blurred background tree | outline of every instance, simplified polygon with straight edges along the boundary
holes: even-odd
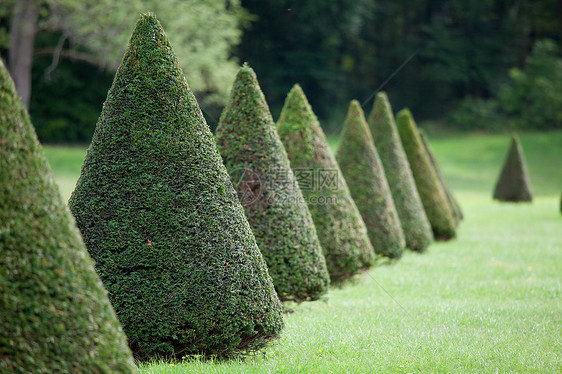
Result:
[[[340,130],[350,99],[357,99],[368,109],[378,88],[387,91],[394,108],[410,107],[418,120],[429,120],[440,128],[466,130],[549,129],[562,127],[558,103],[562,102],[562,80],[560,46],[562,38],[562,1],[558,0],[275,0],[130,0],[119,2],[107,0],[4,0],[0,5],[0,52],[18,81],[19,69],[31,73],[31,97],[27,98],[25,88],[17,88],[24,99],[28,100],[33,121],[43,141],[88,141],[116,67],[138,14],[149,9],[157,14],[171,39],[188,80],[206,113],[209,124],[214,128],[233,79],[237,63],[247,61],[254,69],[276,119],[286,95],[294,83],[300,83],[327,133]],[[30,30],[34,36],[31,58],[21,35]],[[10,62],[15,54],[20,62]]]
[[[2,56],[6,60],[17,89],[25,105],[29,108],[40,138],[47,141],[89,141],[115,70],[119,64],[136,20],[140,14],[149,10],[156,13],[170,38],[188,81],[203,107],[209,108],[212,116],[218,116],[222,105],[226,99],[238,65],[230,52],[232,46],[238,42],[241,36],[241,26],[248,17],[237,0],[131,0],[123,1],[101,0],[5,0],[0,5],[0,39]]]

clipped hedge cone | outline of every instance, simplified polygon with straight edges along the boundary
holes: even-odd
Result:
[[[384,169],[374,144],[360,104],[354,99],[350,104],[336,157],[347,182],[352,196],[361,213],[368,230],[370,240],[376,253],[391,258],[399,258],[405,249],[405,239],[385,175]]]
[[[448,240],[456,236],[456,225],[452,209],[447,199],[446,194],[433,167],[425,150],[412,115],[408,109],[404,109],[397,114],[396,120],[397,126],[405,152],[408,158],[418,191],[428,218],[431,224],[434,235],[437,240]]]
[[[4,65],[0,60],[0,292],[0,373],[80,373],[134,373],[136,369],[123,332],[70,213],[63,202],[31,123]]]
[[[70,199],[70,206],[119,318],[123,325],[135,357],[142,361],[157,358],[180,357],[191,354],[227,357],[262,348],[265,342],[276,337],[282,328],[282,308],[253,235],[197,102],[184,77],[168,39],[154,14],[140,16],[103,108],[76,187]]]
[[[216,133],[217,144],[226,166],[236,187],[247,217],[267,264],[280,299],[300,301],[317,299],[328,290],[329,276],[325,260],[310,213],[289,163],[287,155],[278,135],[267,104],[254,71],[245,63],[240,69],[235,79],[228,102],[222,114]]]
[[[424,131],[419,130],[420,137],[425,150],[432,166],[445,192],[446,196],[454,215],[455,222],[457,226],[464,217],[461,209],[456,198],[454,196],[451,189],[444,176],[442,172],[438,162],[430,146],[426,135]]]
[[[433,240],[433,235],[430,223],[423,207],[410,166],[399,136],[389,100],[385,92],[379,92],[376,97],[368,121],[369,127],[377,150],[383,165],[387,179],[406,240],[406,247],[413,251],[424,252]]]
[[[312,216],[325,257],[331,280],[337,282],[349,277],[358,272],[364,265],[363,258],[370,259],[364,262],[371,263],[374,255],[372,246],[367,235],[367,230],[360,213],[351,197],[347,184],[331,150],[320,124],[300,86],[296,84],[288,94],[277,125],[278,132],[288,154],[292,168],[298,181]]]
[[[503,202],[531,202],[533,198],[531,190],[530,181],[522,149],[517,135],[513,134],[511,143],[508,154],[497,182],[494,191],[493,198]]]

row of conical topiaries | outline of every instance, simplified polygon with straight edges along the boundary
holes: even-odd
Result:
[[[75,371],[78,364],[95,367],[95,371],[125,372],[135,370],[114,312],[120,321],[134,357],[140,360],[196,354],[226,357],[259,349],[278,336],[283,326],[281,300],[315,300],[327,291],[329,281],[340,282],[375,263],[375,254],[398,258],[406,247],[422,252],[433,238],[405,154],[393,123],[370,123],[380,138],[393,138],[380,157],[359,104],[352,102],[337,157],[332,154],[325,136],[300,87],[295,86],[289,94],[278,123],[274,123],[254,73],[246,64],[240,69],[214,139],[187,84],[166,35],[156,18],[149,13],[139,19],[102,111],[78,181],[69,203],[86,247],[107,292],[103,290],[72,221],[58,195],[27,116],[15,94],[7,73],[2,65],[2,116],[11,126],[2,127],[2,150],[2,216],[10,218],[8,227],[2,227],[2,268],[10,269],[12,279],[21,280],[2,287],[2,353],[6,352],[0,366],[16,372]],[[405,168],[385,173],[386,164]]]

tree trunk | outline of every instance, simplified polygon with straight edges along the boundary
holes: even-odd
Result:
[[[17,0],[11,22],[10,39],[8,54],[8,66],[17,92],[27,110],[31,94],[31,79],[33,55],[34,41],[37,27],[38,13],[38,7],[35,0]]]

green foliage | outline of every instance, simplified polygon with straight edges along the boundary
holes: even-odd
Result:
[[[56,372],[131,373],[136,371],[125,337],[73,220],[61,198],[30,121],[4,65],[0,62],[0,172],[0,350],[0,373],[52,373]]]
[[[413,176],[427,216],[430,222],[434,235],[437,240],[447,240],[456,236],[455,221],[451,207],[448,202],[445,191],[439,182],[439,180],[424,149],[418,130],[411,113],[408,109],[404,109],[397,114],[396,121],[397,126],[404,149],[409,161]]]
[[[455,224],[458,226],[459,222],[463,219],[463,214],[459,204],[453,193],[442,172],[438,162],[431,148],[425,132],[420,129],[419,134],[425,151],[428,157],[431,166],[435,172],[442,187],[446,195],[449,204],[453,213],[453,216],[455,220]]]
[[[461,100],[456,109],[450,112],[445,117],[446,127],[461,130],[468,130],[499,131],[509,126],[507,117],[501,113],[498,103],[496,99],[484,99],[472,96],[468,96]]]
[[[386,178],[388,182],[405,237],[407,247],[414,251],[423,252],[433,240],[433,236],[430,224],[422,204],[409,163],[400,139],[390,104],[386,93],[380,92],[376,97],[368,122],[373,139],[384,168]]]
[[[51,58],[43,56],[35,57],[33,66],[32,79],[33,92],[30,103],[30,113],[38,136],[41,142],[57,143],[66,142],[77,142],[87,144],[91,139],[102,105],[112,81],[112,73],[84,62],[74,62],[67,60],[61,60],[57,68],[48,75],[44,74],[51,63]],[[42,43],[44,37],[38,37],[35,44]]]
[[[533,198],[531,190],[530,181],[523,153],[518,137],[513,133],[511,144],[504,164],[494,190],[493,198],[505,202],[531,202]]]
[[[364,23],[364,15],[373,9],[374,0],[350,0],[337,2],[320,0],[297,1],[293,0],[242,0],[242,6],[256,16],[245,31],[240,45],[237,49],[237,55],[252,66],[260,77],[260,83],[270,104],[273,115],[276,119],[283,105],[283,101],[293,82],[298,82],[303,88],[320,118],[325,119],[322,123],[333,131],[342,124],[332,118],[345,117],[347,98],[352,97],[357,83],[350,79],[356,63],[355,58],[348,51],[359,46],[355,42]]]
[[[352,196],[361,213],[368,230],[370,240],[376,253],[391,258],[400,258],[405,248],[405,239],[392,197],[383,166],[376,149],[362,110],[358,101],[352,100],[349,109],[341,136],[341,142],[337,152],[336,157],[347,182]]]
[[[265,342],[276,337],[282,328],[282,308],[252,233],[193,93],[188,87],[168,39],[156,18],[150,14],[141,16],[133,33],[128,48],[109,91],[70,204],[87,246],[129,340],[129,344],[136,358],[145,360],[156,357],[179,357],[192,354],[227,357],[262,348]]]
[[[234,183],[259,247],[265,259],[279,297],[283,300],[312,300],[317,299],[328,290],[329,276],[325,261],[312,218],[296,179],[290,167],[289,159],[278,135],[266,101],[254,71],[245,63],[239,71],[234,82],[229,100],[222,114],[216,134],[216,141],[226,167]]]
[[[525,72],[515,67],[509,71],[510,83],[504,88],[499,97],[500,108],[511,117],[515,127],[523,129],[551,129],[562,128],[562,61],[558,45],[550,40],[540,40],[535,43],[532,53],[527,59]]]
[[[360,258],[371,256],[374,251],[367,235],[367,230],[359,212],[351,196],[346,182],[333,154],[330,149],[325,135],[304,93],[299,85],[295,85],[289,93],[277,124],[277,130],[286,150],[293,169],[311,213],[325,257],[330,276],[332,281],[339,281],[356,273],[363,265]]]

